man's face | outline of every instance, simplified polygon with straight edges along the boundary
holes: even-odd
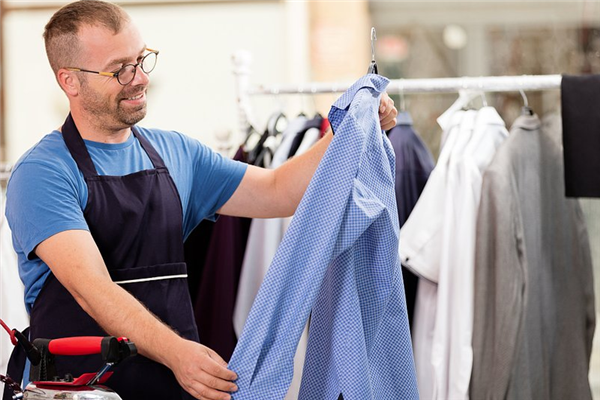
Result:
[[[146,116],[146,92],[149,81],[148,77],[138,65],[135,77],[132,82],[124,86],[119,83],[116,78],[84,73],[80,73],[81,86],[77,100],[90,117],[107,129],[122,129],[127,128],[137,123]],[[124,64],[136,64],[145,53],[145,45],[138,31],[133,24],[129,23],[121,32],[115,35],[104,27],[83,27],[79,35],[82,49],[79,67],[90,70],[108,72],[117,72]]]

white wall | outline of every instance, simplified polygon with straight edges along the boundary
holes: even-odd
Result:
[[[308,60],[306,47],[308,30],[305,4],[290,2],[259,2],[255,3],[215,3],[187,5],[135,7],[126,8],[138,26],[148,46],[160,50],[158,65],[152,73],[147,117],[141,124],[145,126],[178,130],[198,139],[211,146],[215,146],[215,132],[222,130],[236,131],[237,127],[237,114],[231,56],[237,49],[248,49],[253,56],[251,83],[283,83],[301,81],[308,75]],[[6,14],[4,32],[6,83],[6,161],[13,163],[30,147],[51,130],[61,125],[68,111],[68,102],[55,81],[45,55],[42,36],[44,26],[51,15],[52,11],[12,11]],[[264,100],[257,100],[257,117],[267,119],[263,114],[272,111],[269,102],[265,107]]]

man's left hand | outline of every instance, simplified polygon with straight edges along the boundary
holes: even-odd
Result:
[[[383,130],[388,130],[392,128],[396,125],[396,118],[398,111],[394,106],[394,102],[387,93],[383,93],[380,103],[379,112],[380,125]]]

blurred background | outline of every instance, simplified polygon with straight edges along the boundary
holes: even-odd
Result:
[[[232,55],[242,49],[249,60],[249,84],[305,84],[311,82],[352,82],[365,73],[371,57],[370,27],[377,28],[376,54],[381,74],[393,79],[511,75],[577,74],[600,73],[600,1],[579,0],[559,1],[310,1],[271,0],[255,1],[140,1],[116,1],[124,7],[139,27],[148,47],[160,50],[158,65],[152,73],[147,116],[142,125],[180,131],[224,152],[238,145],[244,134],[241,130]],[[62,124],[68,112],[68,102],[56,83],[46,58],[42,36],[45,23],[65,1],[0,1],[0,163],[14,164],[23,153],[45,135]],[[336,94],[304,94],[300,95],[263,95],[250,97],[248,106],[259,128],[275,110],[281,109],[290,115],[301,112],[327,114]],[[415,127],[434,155],[438,155],[441,132],[436,120],[456,99],[456,94],[405,95],[404,101],[415,122]],[[588,223],[595,266],[597,312],[600,308],[600,200],[581,200]],[[520,112],[523,100],[519,93],[486,94],[488,104],[496,107],[509,128]],[[527,92],[530,107],[541,115],[560,111],[560,91]],[[600,340],[597,328],[590,378],[596,400],[600,398]],[[395,96],[397,106],[401,99]]]

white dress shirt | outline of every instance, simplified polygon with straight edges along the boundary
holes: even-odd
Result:
[[[484,107],[476,113],[476,118],[467,120],[467,124],[463,124],[459,133],[469,137],[468,142],[461,148],[455,145],[451,156],[447,179],[440,264],[437,292],[437,303],[432,353],[432,363],[435,374],[434,397],[440,399],[468,399],[473,355],[472,348],[475,238],[477,213],[480,197],[483,173],[491,161],[497,149],[509,135],[503,121],[494,108]]]

